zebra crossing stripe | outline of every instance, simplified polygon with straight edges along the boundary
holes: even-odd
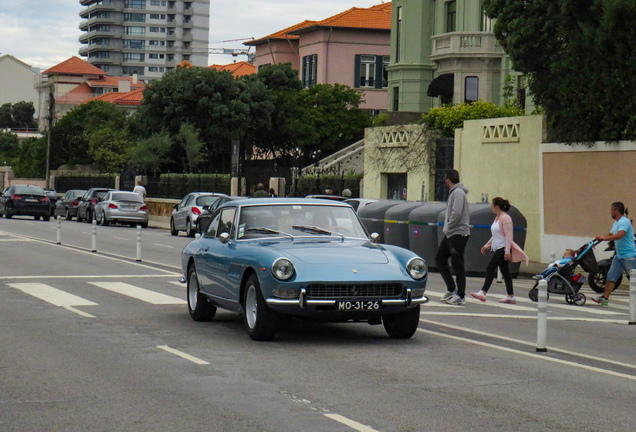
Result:
[[[105,289],[109,291],[125,295],[151,304],[158,305],[181,304],[186,304],[185,300],[159,293],[132,285],[127,283],[119,282],[89,282],[89,284]]]
[[[54,305],[62,307],[87,306],[95,306],[98,304],[91,301],[41,283],[11,283],[7,285]]]

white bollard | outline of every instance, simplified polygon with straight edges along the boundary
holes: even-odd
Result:
[[[57,235],[56,244],[61,244],[61,216],[58,215],[57,218]]]
[[[537,341],[536,352],[547,352],[546,344],[547,334],[547,280],[541,280],[538,284],[538,298],[537,321]]]
[[[201,234],[199,233],[195,233],[195,239],[199,239],[201,236]]]
[[[630,318],[629,325],[636,325],[636,270],[631,270],[630,273]]]
[[[92,252],[96,252],[97,250],[97,237],[96,220],[93,220],[92,223]]]
[[[552,263],[556,261],[556,256],[555,251],[551,251],[550,256],[550,263]]]
[[[141,247],[142,229],[140,225],[137,225],[137,242],[136,257],[136,261],[138,262],[142,261],[141,256],[142,251]]]

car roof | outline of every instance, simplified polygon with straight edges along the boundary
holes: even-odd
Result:
[[[270,205],[326,205],[351,208],[351,205],[335,200],[331,200],[308,198],[271,198],[267,197],[261,198],[231,197],[234,198],[218,207],[221,208],[233,205],[236,206]]]
[[[305,197],[307,198],[324,199],[336,201],[343,201],[347,199],[346,197],[334,195],[309,195]]]
[[[227,196],[227,195],[223,193],[211,192],[192,192],[186,195],[205,196]]]

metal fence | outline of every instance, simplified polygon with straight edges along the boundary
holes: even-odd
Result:
[[[55,177],[54,188],[58,193],[63,193],[71,189],[85,189],[85,190],[96,187],[109,188],[115,188],[117,175],[110,174],[76,173],[78,174],[74,174],[60,175]]]
[[[230,174],[155,174],[147,177],[147,182],[145,186],[148,197],[179,199],[192,192],[212,192],[230,194],[231,186]]]
[[[360,183],[363,177],[362,174],[345,173],[336,169],[328,169],[314,168],[301,175],[300,170],[296,170],[293,174],[291,183],[286,186],[286,194],[290,197],[303,197],[316,194],[320,195],[325,194],[325,190],[329,188],[333,189],[335,195],[341,195],[344,189],[349,189],[352,193],[352,197],[360,197]]]

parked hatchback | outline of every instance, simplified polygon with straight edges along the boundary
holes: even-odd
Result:
[[[82,196],[79,202],[77,209],[77,222],[82,222],[80,221],[85,220],[89,223],[91,223],[95,216],[95,207],[100,199],[108,192],[114,190],[110,188],[91,188]]]
[[[7,188],[0,197],[0,214],[9,219],[17,215],[33,216],[36,221],[42,218],[46,221],[50,220],[51,210],[51,205],[50,200],[46,195],[42,187],[31,185],[14,185]]]
[[[171,234],[177,236],[179,231],[184,231],[188,237],[194,237],[197,219],[202,212],[204,206],[212,206],[220,197],[224,197],[228,195],[220,193],[192,192],[185,196],[180,203],[175,205],[171,216],[170,225]]]
[[[79,203],[80,198],[86,193],[86,190],[76,189],[69,190],[56,202],[54,210],[54,217],[60,216],[65,217],[66,220],[70,220],[77,215],[77,210]]]
[[[147,207],[140,195],[134,192],[120,191],[109,191],[99,201],[95,208],[95,216],[98,224],[107,226],[111,223],[129,224],[132,226],[139,225],[143,228],[147,228],[148,224],[148,218]]]

